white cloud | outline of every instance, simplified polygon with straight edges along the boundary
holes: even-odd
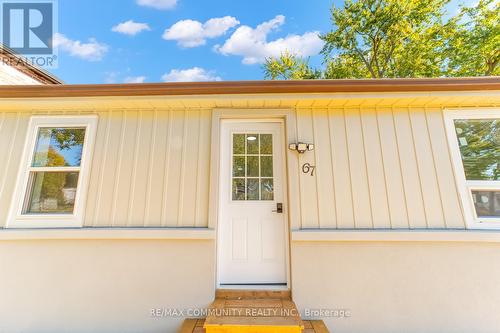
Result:
[[[247,64],[263,63],[266,57],[277,56],[286,51],[296,55],[305,57],[315,55],[319,53],[323,46],[323,42],[319,37],[317,32],[307,32],[302,35],[293,34],[268,42],[267,37],[269,33],[277,29],[286,22],[284,15],[277,15],[274,19],[262,23],[255,28],[247,26],[240,26],[225,42],[222,46],[216,45],[213,50],[224,55],[238,55],[243,57],[242,63]]]
[[[143,6],[151,7],[153,8],[162,10],[171,9],[175,7],[177,3],[177,0],[138,0],[136,1],[138,5]]]
[[[75,56],[85,60],[92,61],[100,61],[108,51],[109,47],[105,44],[99,42],[95,39],[91,37],[87,43],[83,43],[78,40],[72,40],[68,38],[64,35],[59,33],[56,33],[53,38],[53,46],[57,47],[73,56]]]
[[[202,68],[198,67],[192,67],[194,68],[179,70],[181,69],[174,69],[167,73],[162,76],[162,80],[166,82],[183,82],[204,81],[222,81],[221,77],[215,75],[215,71],[208,71]]]
[[[168,40],[175,40],[180,46],[189,48],[199,46],[205,44],[207,39],[214,38],[224,35],[229,29],[241,23],[234,17],[226,16],[224,17],[210,19],[204,23],[194,20],[182,20],[177,22],[169,28],[164,31],[163,39]]]
[[[144,83],[146,79],[146,76],[129,76],[124,79],[124,83]]]
[[[147,23],[141,23],[135,22],[132,20],[128,20],[128,21],[120,23],[117,25],[112,27],[111,31],[125,34],[130,36],[134,36],[139,33],[146,30],[151,30],[151,29]]]

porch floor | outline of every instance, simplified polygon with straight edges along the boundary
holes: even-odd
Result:
[[[206,319],[186,319],[180,331],[182,333],[202,332],[209,333],[329,333],[322,321],[309,320],[305,321],[302,320],[294,302],[292,301],[290,291],[250,290],[217,290],[215,299],[211,305]]]

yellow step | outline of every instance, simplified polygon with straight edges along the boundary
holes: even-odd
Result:
[[[304,327],[298,311],[293,301],[291,300],[289,291],[270,291],[218,290],[216,294],[216,298],[209,308],[209,313],[204,324],[206,333],[301,333]]]
[[[203,328],[205,320],[204,318],[191,318],[184,321],[182,326],[178,332],[181,333],[206,333],[206,330]],[[329,331],[326,327],[322,320],[303,320],[304,326],[302,333],[329,333]]]

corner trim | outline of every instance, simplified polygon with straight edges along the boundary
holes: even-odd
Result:
[[[292,242],[477,242],[500,243],[500,232],[496,231],[458,230],[377,230],[319,230],[298,230],[292,231]]]
[[[215,230],[206,228],[69,228],[47,229],[15,229],[10,228],[6,229],[0,229],[0,241],[25,240],[87,240],[100,239],[137,240],[210,240],[215,239]]]

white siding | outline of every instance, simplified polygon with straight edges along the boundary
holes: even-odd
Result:
[[[453,174],[441,109],[347,109],[299,109],[293,113],[296,117],[296,127],[287,129],[289,137],[316,144],[316,150],[300,155],[289,155],[290,180],[298,179],[297,184],[290,184],[290,203],[296,202],[291,219],[293,228],[315,229],[320,228],[358,229],[387,228],[403,229],[414,228],[465,228]],[[152,109],[120,110],[98,112],[99,118],[85,218],[85,227],[208,227],[211,118],[212,109]],[[4,225],[15,183],[30,113],[0,113],[0,154],[4,159],[0,166],[0,224]],[[315,176],[302,173],[301,167],[306,162],[317,166]]]
[[[136,111],[116,111],[99,113],[99,118],[84,225],[91,227],[115,226],[120,227],[206,227],[208,219],[208,203],[210,136],[210,112],[206,110],[187,111],[153,110],[140,110]],[[5,157],[4,162],[0,164],[0,224],[4,225],[14,187],[30,114],[24,113],[0,113],[0,155]]]
[[[297,110],[298,140],[316,143],[316,150],[300,157],[300,166],[306,162],[317,165],[317,178],[300,173],[301,228],[369,229],[374,228],[465,228],[454,180],[441,109],[360,109],[312,110]]]
[[[0,63],[0,85],[37,85],[41,84],[40,82],[27,75],[13,67],[2,63]]]

